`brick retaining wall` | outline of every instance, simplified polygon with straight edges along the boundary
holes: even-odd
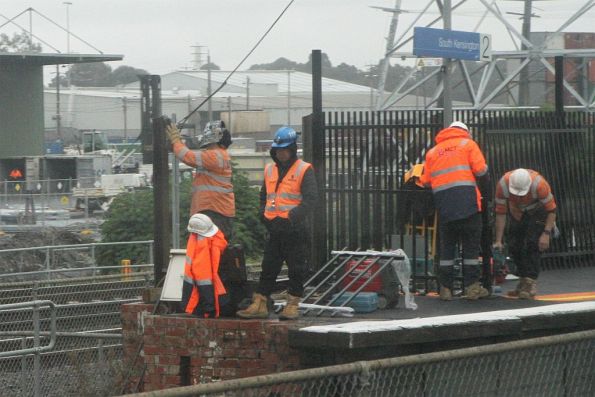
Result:
[[[138,383],[143,364],[146,364],[146,370],[139,390],[149,391],[186,385],[253,376],[300,369],[298,350],[288,347],[288,331],[296,323],[273,320],[203,319],[192,317],[182,317],[151,315],[154,306],[145,304],[131,304],[122,306],[123,339],[126,364],[131,362],[136,354],[140,341],[144,342],[142,351],[129,382],[133,387]]]

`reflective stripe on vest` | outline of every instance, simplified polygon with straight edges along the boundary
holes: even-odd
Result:
[[[431,189],[434,193],[449,189],[453,187],[462,186],[471,186],[476,187],[476,183],[473,181],[456,181],[458,182],[454,182],[446,184],[441,185],[436,188]]]
[[[300,205],[303,198],[301,192],[301,185],[305,172],[311,165],[304,161],[298,159],[292,165],[281,182],[278,182],[279,177],[277,165],[272,164],[268,164],[265,169],[265,177],[266,197],[265,212],[264,214],[267,219],[272,219],[276,217],[289,218],[289,211]]]
[[[192,192],[207,192],[228,193],[233,193],[233,188],[227,188],[219,186],[209,185],[197,185],[192,187]]]

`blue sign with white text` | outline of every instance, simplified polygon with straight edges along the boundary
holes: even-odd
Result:
[[[489,60],[491,56],[489,37],[480,33],[449,30],[420,27],[414,27],[413,54],[419,56],[437,57],[479,61],[482,60]],[[481,43],[487,40],[487,43]]]

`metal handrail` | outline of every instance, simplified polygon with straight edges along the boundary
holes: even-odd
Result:
[[[123,267],[121,265],[109,266],[98,266],[93,266],[79,268],[75,268],[55,269],[26,272],[10,273],[0,274],[0,278],[7,277],[21,276],[42,274],[57,273],[62,273],[82,271],[90,271],[103,270],[116,269],[120,269]],[[137,265],[129,265],[128,268],[150,268],[154,266],[154,264],[141,264]],[[126,275],[131,277],[137,275],[134,273],[130,273],[132,274]],[[142,273],[138,273],[139,275]]]
[[[37,346],[39,342],[39,337],[42,335],[38,328],[33,333],[35,340],[35,347],[12,351],[6,351],[0,352],[0,358],[18,355],[38,354],[43,352],[50,351],[54,348],[56,341],[56,313],[57,309],[55,304],[51,301],[47,300],[36,300],[29,302],[24,302],[2,305],[0,307],[0,311],[12,310],[17,309],[30,308],[34,311],[34,315],[38,316],[40,307],[46,307],[50,308],[51,319],[50,326],[50,340],[48,345],[44,346]],[[39,325],[39,321],[35,322],[37,328]]]
[[[56,250],[68,248],[76,248],[101,246],[118,245],[148,244],[154,243],[154,240],[140,240],[142,241],[119,242],[94,243],[76,244],[67,245],[45,246],[18,248],[0,250],[0,254],[8,252],[17,252],[33,250],[45,250],[52,249]]]

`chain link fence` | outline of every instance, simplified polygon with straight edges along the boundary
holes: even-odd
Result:
[[[39,265],[26,267],[35,270],[0,275],[0,396],[107,396],[117,394],[121,388],[122,377],[125,373],[122,362],[121,305],[140,301],[143,289],[153,285],[153,264],[142,264],[132,265],[128,262],[115,266],[97,266],[93,253],[96,248],[112,245],[133,244],[145,246],[152,251],[152,241],[41,247],[0,251],[0,263],[5,258],[23,255],[27,263],[35,262]],[[80,261],[65,261],[66,257],[87,258]],[[64,268],[66,262],[77,267]],[[50,302],[43,306],[39,302]]]
[[[59,320],[63,314],[59,305],[54,305],[49,301],[33,301],[24,303],[0,306],[0,385],[3,396],[105,396],[117,394],[114,390],[119,390],[123,371],[122,364],[122,346],[121,335],[117,333],[60,332],[56,330],[71,324],[61,324]]]
[[[134,396],[172,397],[195,396],[292,397],[335,397],[450,396],[487,396],[526,397],[591,396],[595,395],[595,330],[580,332],[463,349],[372,361],[364,361],[341,365],[255,377],[135,394]]]

